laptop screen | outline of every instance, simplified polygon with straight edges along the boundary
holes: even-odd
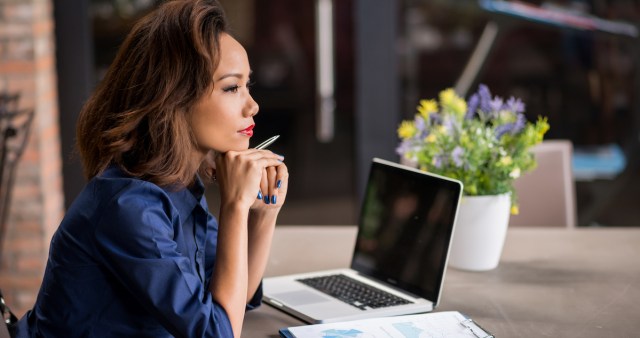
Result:
[[[352,269],[371,276],[437,304],[447,261],[447,256],[452,234],[462,187],[460,182],[437,176],[382,160],[374,159],[370,171],[360,216],[358,236],[351,265]]]

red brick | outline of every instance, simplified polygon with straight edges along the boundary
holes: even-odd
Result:
[[[41,253],[42,238],[38,238],[32,236],[27,238],[13,238],[9,240],[5,241],[3,249],[8,251],[28,253]]]
[[[0,88],[16,90],[23,93],[18,107],[35,109],[35,115],[26,150],[19,162],[16,174],[15,186],[0,268],[0,283],[14,311],[19,314],[31,307],[37,294],[44,270],[51,234],[57,227],[64,209],[63,204],[60,149],[55,64],[54,26],[51,0],[3,0],[0,4]]]
[[[31,93],[35,91],[35,78],[28,76],[12,76],[7,79],[7,90],[11,93],[22,93],[19,103],[23,103],[24,95],[27,93],[31,92]]]
[[[32,74],[36,68],[34,63],[32,62],[21,60],[9,60],[11,61],[0,62],[0,74],[8,73],[9,74],[23,74],[25,73]]]
[[[13,22],[4,21],[0,23],[0,38],[6,39],[7,38],[11,38],[13,39],[31,36],[32,32],[32,25],[27,23]]]
[[[54,25],[53,20],[43,20],[37,22],[33,24],[32,28],[34,36],[39,36],[52,34],[54,31]]]
[[[7,21],[12,22],[30,22],[33,17],[34,8],[32,3],[26,3],[8,3],[4,5],[4,16]]]
[[[52,69],[55,65],[53,54],[49,54],[51,55],[39,56],[36,60],[36,61],[35,65],[37,70],[41,72]]]
[[[15,268],[21,273],[26,275],[29,274],[34,274],[38,275],[42,271],[43,271],[46,265],[46,257],[42,257],[42,255],[29,255],[25,256],[16,258],[16,264]]]
[[[11,39],[5,42],[5,52],[4,56],[6,60],[34,60],[34,40],[28,37],[27,38],[15,39]]]

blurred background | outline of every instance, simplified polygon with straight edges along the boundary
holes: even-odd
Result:
[[[551,126],[546,138],[571,140],[574,148],[574,171],[578,226],[639,226],[640,174],[638,168],[640,152],[640,0],[543,1],[405,0],[220,0],[228,15],[233,34],[247,49],[254,74],[253,96],[262,108],[256,118],[255,144],[277,133],[282,136],[270,149],[285,156],[291,175],[291,190],[278,224],[355,224],[371,157],[398,161],[396,128],[400,120],[412,117],[419,99],[435,97],[444,88],[455,87],[464,95],[475,91],[479,83],[486,83],[496,95],[522,97],[529,121],[546,115]],[[0,91],[5,95],[20,94],[4,111],[34,111],[35,117],[25,129],[26,147],[15,167],[12,179],[3,178],[3,187],[13,186],[11,201],[3,196],[4,213],[0,283],[20,312],[33,304],[46,256],[49,241],[64,212],[84,185],[79,159],[73,152],[75,122],[80,108],[105,73],[132,24],[163,1],[149,0],[3,0],[0,5]],[[217,202],[216,186],[210,186],[207,195],[215,213]],[[14,119],[5,113],[3,121]]]
[[[577,175],[578,225],[638,225],[633,202],[640,193],[637,173],[622,186],[616,187],[615,179],[623,173],[620,162],[637,161],[640,111],[638,104],[638,37],[623,29],[613,33],[604,27],[588,30],[569,20],[546,21],[523,14],[492,10],[491,1],[410,0],[398,1],[363,1],[359,5],[356,0],[308,1],[288,0],[222,0],[235,35],[248,50],[255,76],[254,96],[261,107],[254,140],[259,141],[277,133],[283,136],[271,149],[284,155],[291,171],[292,191],[279,222],[283,224],[352,224],[356,222],[363,177],[367,172],[369,154],[396,160],[394,130],[398,120],[413,116],[418,99],[435,97],[441,89],[456,85],[488,24],[495,24],[495,35],[490,52],[467,86],[467,93],[474,92],[478,83],[486,83],[497,95],[521,97],[526,104],[529,119],[534,120],[538,115],[547,116],[552,127],[546,138],[571,139],[576,150],[588,150],[612,153],[610,172],[582,179]],[[148,0],[126,1],[92,0],[89,7],[92,23],[93,72],[97,81],[109,65],[119,44],[135,20],[156,6],[159,2]],[[521,1],[556,14],[574,14],[637,26],[640,19],[640,2],[625,0],[611,1]],[[322,91],[319,74],[332,73],[334,108],[329,122],[322,116]],[[330,47],[333,54],[328,67],[323,62],[320,50]],[[322,46],[319,30],[324,30],[334,38],[328,45]],[[322,16],[322,5],[332,4],[332,16]],[[386,62],[382,68],[362,66]]]

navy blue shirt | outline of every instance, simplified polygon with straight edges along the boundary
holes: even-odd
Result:
[[[204,187],[199,179],[190,189],[162,188],[150,182],[129,177],[116,167],[112,166],[101,175],[92,179],[71,206],[53,237],[43,282],[34,308],[19,322],[18,337],[233,337],[232,330],[226,311],[213,300],[209,290],[210,277],[215,263],[218,223],[209,212],[204,195]],[[247,307],[250,309],[259,305],[262,294],[261,286]]]

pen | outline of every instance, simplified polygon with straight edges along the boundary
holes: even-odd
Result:
[[[259,145],[254,148],[256,149],[264,149],[270,145],[277,140],[280,136],[281,135],[276,135],[272,137],[259,144]],[[263,195],[261,191],[259,190],[257,197],[259,199],[263,199]],[[269,204],[269,199],[265,195],[264,198],[265,203]],[[273,203],[274,205],[275,203],[275,197],[274,195]]]
[[[272,137],[259,144],[259,145],[254,148],[256,149],[264,149],[270,145],[277,140],[280,136],[281,135],[276,135]]]
[[[482,328],[470,318],[468,318],[460,322],[460,324],[472,333],[475,337],[480,338],[493,338],[494,336],[489,334]]]

